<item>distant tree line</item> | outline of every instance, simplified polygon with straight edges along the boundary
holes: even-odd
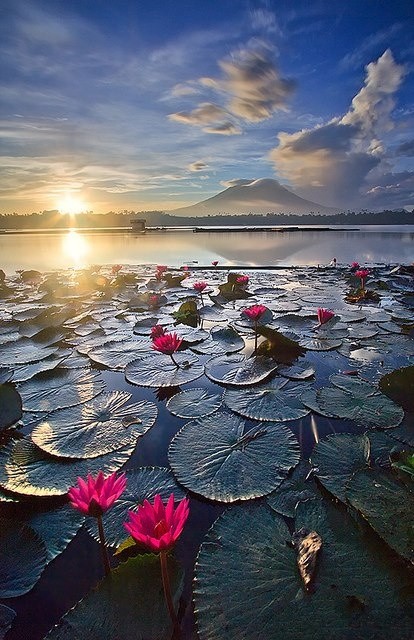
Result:
[[[177,216],[161,211],[130,211],[110,212],[103,214],[95,214],[91,211],[80,213],[75,216],[63,215],[54,210],[28,214],[0,214],[0,229],[4,230],[41,229],[65,229],[73,227],[83,228],[98,228],[129,227],[132,218],[144,218],[148,226],[203,226],[292,225],[350,225],[354,226],[363,225],[397,225],[414,224],[414,213],[403,210],[387,210],[380,212],[369,212],[365,210],[361,212],[349,211],[333,215],[281,213],[270,212],[266,214],[231,214],[221,213],[216,215],[196,216]]]

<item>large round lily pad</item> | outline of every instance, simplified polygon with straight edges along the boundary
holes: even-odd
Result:
[[[63,617],[60,623],[46,636],[45,640],[120,640],[120,638],[131,640],[155,639],[160,640],[170,640],[172,633],[172,625],[165,602],[163,591],[159,558],[155,555],[144,555],[130,559],[113,570],[110,576],[106,578],[89,594]],[[182,585],[182,574],[175,561],[169,556],[168,566],[174,605],[177,611]]]
[[[346,485],[354,473],[359,470],[367,467],[370,453],[370,444],[369,439],[365,436],[356,436],[349,434],[336,434],[327,437],[316,444],[313,451],[311,459],[315,474],[326,489],[332,493],[336,497],[345,502],[346,499],[345,492]]]
[[[12,442],[0,449],[0,486],[8,490],[18,494],[38,496],[56,496],[66,494],[70,487],[75,484],[79,476],[84,477],[89,473],[95,475],[101,470],[107,475],[120,469],[130,457],[135,447],[135,442],[117,451],[91,459],[79,460],[72,460],[60,459],[50,456],[40,449],[30,440],[23,439]]]
[[[172,414],[182,418],[200,418],[204,416],[212,414],[220,408],[222,404],[222,395],[212,393],[203,388],[193,388],[177,393],[168,400],[166,407]]]
[[[46,347],[39,343],[32,342],[32,340],[26,338],[22,338],[14,342],[0,345],[0,362],[4,365],[8,365],[25,364],[38,361],[51,355],[58,350],[58,347]]]
[[[298,419],[307,415],[310,411],[300,400],[300,396],[309,386],[305,383],[292,383],[282,378],[276,378],[248,389],[229,389],[225,391],[223,399],[225,404],[233,411],[254,420],[272,421],[281,422]]]
[[[46,564],[46,549],[40,537],[28,526],[21,522],[0,518],[0,598],[10,598],[22,595],[31,590],[38,580]]]
[[[104,346],[88,351],[88,357],[94,362],[114,370],[122,370],[130,362],[138,357],[141,357],[151,352],[152,341],[148,340],[129,340],[122,342],[107,342]]]
[[[40,412],[49,411],[74,406],[89,401],[103,391],[104,383],[100,373],[87,370],[74,370],[60,369],[48,374],[43,374],[22,384],[19,388],[23,401],[23,409],[27,411]]]
[[[174,474],[180,483],[188,489],[207,498],[224,502],[232,502],[236,500],[246,500],[265,495],[275,489],[299,460],[299,447],[296,439],[286,426],[275,423],[259,424],[246,431],[244,421],[232,414],[220,411],[199,420],[186,423],[173,439],[169,448],[169,461]]]
[[[0,384],[0,431],[16,423],[22,417],[22,400],[20,394],[18,393],[13,385],[7,383],[5,384]]]
[[[180,352],[173,355],[176,365],[168,355],[162,354],[156,354],[139,359],[134,360],[127,365],[125,369],[125,377],[127,381],[133,384],[146,387],[159,387],[178,386],[194,380],[202,376],[204,368],[196,356]]]
[[[165,504],[172,493],[178,501],[184,497],[183,488],[177,483],[170,469],[159,467],[142,467],[135,469],[129,469],[125,471],[127,482],[126,489],[110,510],[104,514],[103,519],[107,544],[116,547],[129,536],[123,525],[128,520],[128,510],[136,511],[138,506],[146,499],[152,502],[156,494],[160,494]],[[86,527],[91,535],[97,540],[99,540],[96,521],[90,517],[86,523]]]
[[[270,358],[260,356],[247,359],[242,354],[231,354],[233,355],[215,357],[208,361],[205,366],[205,372],[208,378],[215,382],[226,385],[247,386],[259,383],[277,369],[277,363]]]
[[[386,543],[400,555],[414,564],[414,529],[413,524],[414,502],[414,495],[410,488],[399,482],[388,473],[372,469],[365,469],[354,474],[348,483],[346,490],[346,498],[349,503],[360,512],[363,517]]]
[[[27,524],[41,537],[46,549],[46,559],[48,564],[64,551],[69,543],[74,537],[85,521],[85,517],[78,511],[68,504],[63,506],[49,511],[41,511],[33,513],[28,519]]]
[[[342,340],[334,338],[312,337],[303,337],[299,342],[300,345],[308,350],[315,351],[328,351],[336,349],[342,345]]]
[[[276,512],[288,517],[293,518],[295,514],[296,505],[300,502],[311,499],[315,499],[319,494],[316,487],[312,468],[308,461],[302,460],[294,469],[292,473],[281,483],[278,488],[267,496],[266,500],[269,506]]]
[[[230,326],[226,327],[212,327],[209,338],[203,342],[192,347],[195,352],[215,356],[239,351],[244,348],[245,344],[243,339],[236,330]]]
[[[31,437],[33,442],[40,448],[50,454],[58,457],[75,458],[93,458],[120,449],[129,444],[135,444],[138,438],[148,431],[155,421],[157,416],[157,409],[154,403],[146,401],[130,404],[131,394],[123,391],[113,391],[106,394],[101,394],[95,400],[81,405],[60,410],[52,413],[32,431]]]
[[[296,530],[315,531],[322,539],[322,549],[316,561],[314,587],[307,592],[298,572],[296,550],[287,544],[291,536],[290,531],[280,517],[263,504],[255,504],[228,509],[215,523],[202,544],[196,564],[194,588],[195,610],[199,640],[215,640],[223,638],[227,640],[255,640],[259,638],[277,640],[348,640],[352,638],[363,638],[367,640],[389,640],[391,631],[400,640],[408,640],[412,636],[413,614],[409,596],[404,600],[400,595],[406,576],[398,576],[384,559],[369,552],[351,520],[340,513],[325,512],[319,500],[310,500],[299,505],[297,511]]]

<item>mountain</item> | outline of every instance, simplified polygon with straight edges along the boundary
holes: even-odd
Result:
[[[327,214],[338,213],[339,209],[328,207],[303,199],[287,189],[274,179],[258,179],[242,185],[232,186],[212,197],[190,206],[184,207],[170,211],[175,215],[186,215],[195,216],[212,215],[220,213],[240,214],[245,213],[255,213],[259,214],[271,212],[278,213],[296,213],[303,214],[316,213]]]

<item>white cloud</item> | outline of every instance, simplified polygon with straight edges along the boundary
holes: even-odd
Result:
[[[170,120],[192,125],[204,125],[222,120],[228,117],[228,114],[226,110],[212,103],[203,103],[190,112],[180,112],[167,115]]]
[[[227,188],[237,186],[246,186],[250,184],[256,180],[254,179],[230,179],[232,180],[221,181],[220,184],[225,187]]]
[[[197,172],[205,170],[208,166],[205,162],[200,160],[201,161],[196,161],[188,165],[188,169],[193,172]]]
[[[288,180],[302,195],[330,205],[343,206],[344,202],[349,203],[361,201],[364,183],[369,173],[380,164],[384,150],[382,135],[392,128],[391,112],[394,106],[393,96],[400,85],[404,74],[404,68],[395,62],[391,53],[388,49],[377,61],[369,64],[366,68],[366,77],[364,86],[353,99],[349,110],[344,116],[335,118],[326,124],[289,134],[283,132],[278,135],[279,145],[271,151],[270,156],[278,173]]]

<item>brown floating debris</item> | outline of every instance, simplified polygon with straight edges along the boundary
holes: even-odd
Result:
[[[310,532],[303,528],[298,531],[293,533],[292,540],[293,545],[297,552],[297,562],[300,574],[307,592],[311,592],[314,579],[317,567],[318,556],[322,547],[322,539],[316,531],[312,531]]]

